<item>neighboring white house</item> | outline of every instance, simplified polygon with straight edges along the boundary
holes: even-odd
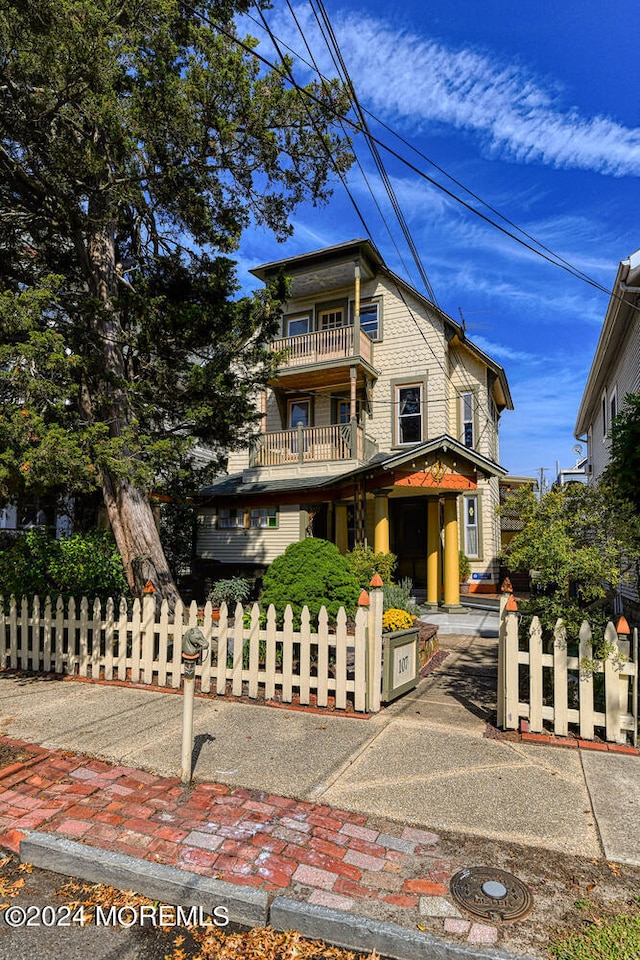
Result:
[[[575,428],[576,439],[587,442],[587,456],[586,471],[589,479],[594,480],[601,475],[609,460],[609,430],[613,419],[620,410],[627,394],[640,392],[640,249],[620,263],[599,339],[580,405]],[[638,584],[628,583],[620,588],[620,599],[627,610],[638,609]]]
[[[575,428],[576,439],[587,442],[587,475],[594,479],[600,476],[607,464],[609,456],[609,428],[627,393],[640,393],[640,249],[620,263],[599,339],[580,405]]]
[[[311,535],[332,539],[343,552],[360,542],[398,554],[398,577],[409,576],[431,603],[459,604],[458,552],[461,548],[472,561],[471,589],[496,591],[499,577],[500,523],[495,511],[499,499],[498,478],[507,473],[499,464],[498,423],[502,410],[513,408],[505,371],[467,338],[461,326],[388,269],[372,242],[361,239],[259,266],[251,272],[264,282],[283,271],[290,279],[290,299],[285,307],[280,336],[272,348],[285,353],[277,374],[257,402],[263,414],[260,440],[250,448],[229,456],[228,473],[202,492],[197,548],[201,575],[215,578],[241,569],[258,576],[290,543]]]

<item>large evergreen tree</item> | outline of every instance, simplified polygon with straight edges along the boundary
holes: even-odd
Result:
[[[236,42],[234,19],[251,5],[241,0],[0,0],[0,499],[12,498],[26,486],[36,492],[62,484],[69,493],[100,488],[133,593],[150,577],[161,594],[174,601],[176,593],[149,506],[148,492],[180,475],[182,486],[197,442],[219,451],[245,441],[256,420],[252,399],[271,368],[266,344],[273,331],[281,289],[238,300],[231,254],[249,223],[267,225],[281,240],[290,233],[290,215],[302,200],[326,200],[331,169],[349,166],[348,144],[332,131],[333,118],[348,107],[338,84],[315,85],[307,98],[254,56],[255,41]]]

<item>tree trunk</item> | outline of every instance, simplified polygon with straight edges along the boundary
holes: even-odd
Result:
[[[96,385],[96,395],[87,400],[91,419],[108,423],[110,437],[118,437],[131,422],[132,416],[127,394],[122,385],[127,380],[122,345],[124,340],[119,313],[115,307],[119,290],[116,263],[115,229],[103,204],[94,198],[89,205],[97,226],[87,236],[88,281],[92,292],[101,305],[91,319],[102,356],[102,376]],[[147,580],[152,582],[158,598],[166,598],[172,610],[179,595],[167,563],[146,491],[125,478],[113,475],[101,465],[100,471],[104,501],[117,546],[122,558],[129,586],[134,596],[141,597]]]
[[[104,474],[103,479],[103,496],[114,537],[123,561],[128,582],[133,595],[141,597],[147,582],[151,581],[159,598],[167,599],[171,611],[180,597],[166,560],[148,498],[145,493],[126,481]]]

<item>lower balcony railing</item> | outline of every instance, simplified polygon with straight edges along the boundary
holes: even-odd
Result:
[[[308,428],[300,428],[262,434],[253,448],[251,456],[251,466],[273,466],[290,463],[319,462],[349,460],[353,459],[362,460],[369,452],[370,442],[365,438],[363,428],[354,421],[347,424]]]

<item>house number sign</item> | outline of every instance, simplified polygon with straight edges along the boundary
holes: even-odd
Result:
[[[415,644],[411,642],[395,648],[393,651],[393,688],[396,689],[413,677],[415,670]]]

